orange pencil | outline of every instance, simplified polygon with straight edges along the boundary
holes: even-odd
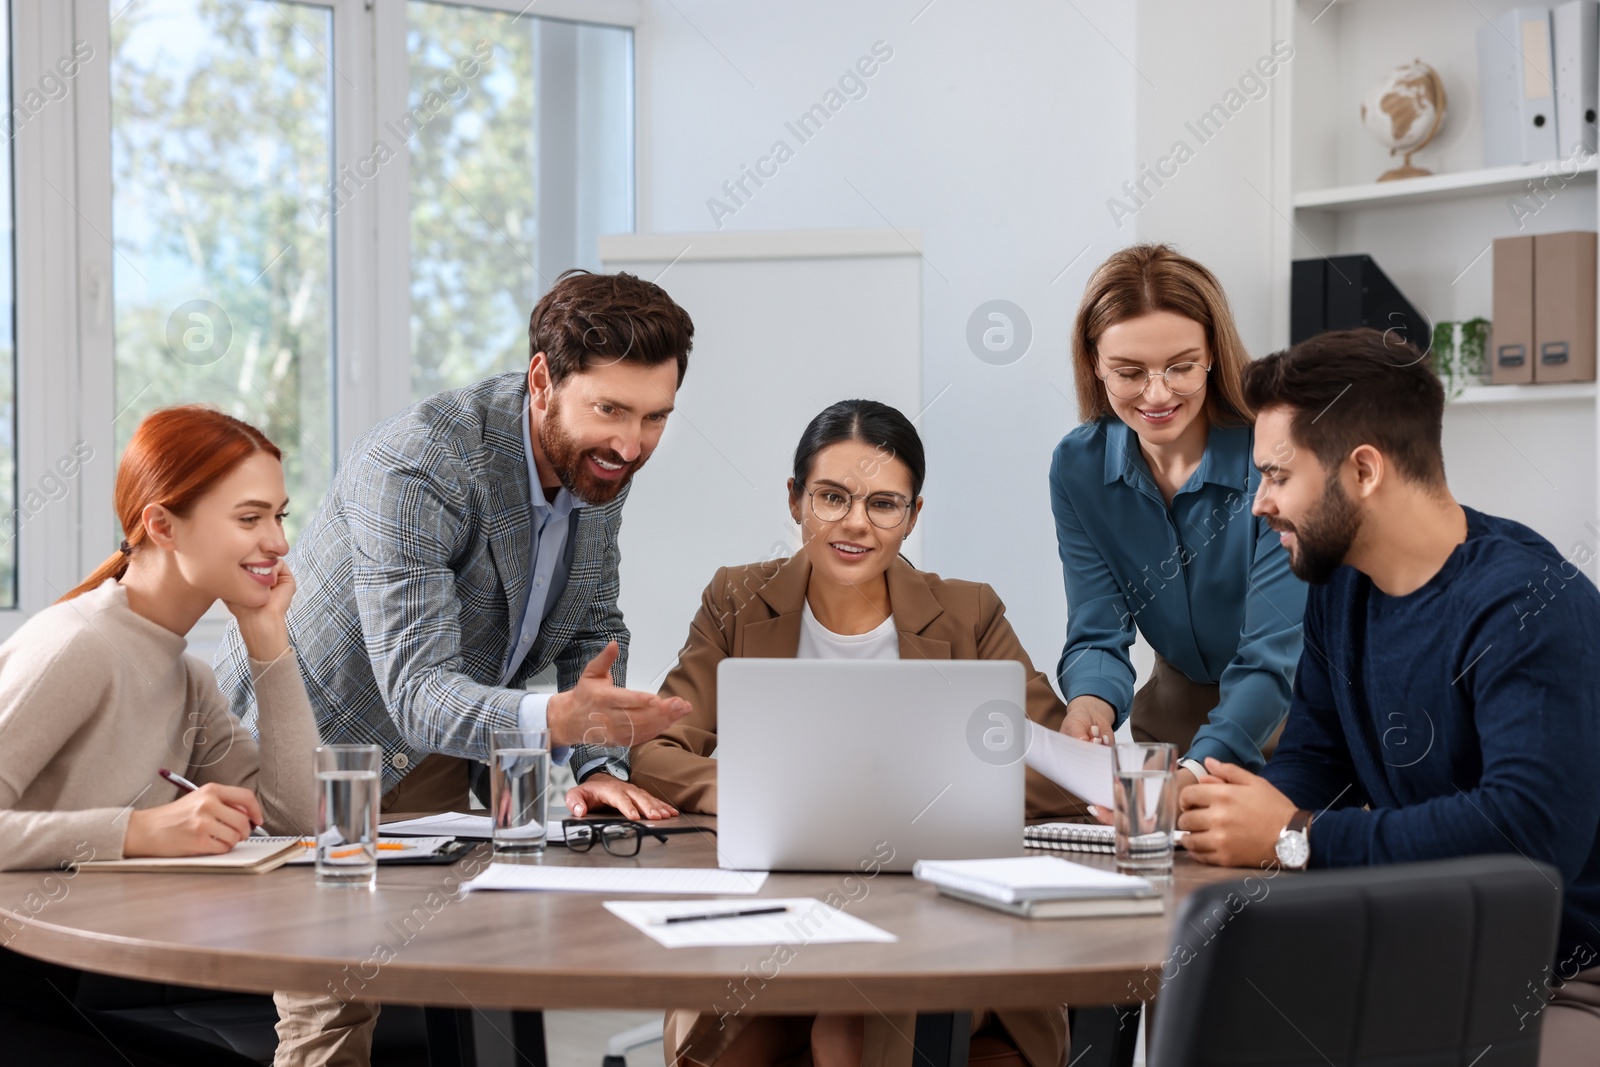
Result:
[[[357,854],[361,851],[361,847],[356,847],[328,853],[331,858],[342,858]],[[409,846],[397,843],[381,842],[376,845],[377,850],[406,850]],[[315,842],[302,842],[307,847],[315,847]]]

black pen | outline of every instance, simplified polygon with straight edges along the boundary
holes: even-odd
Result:
[[[731,911],[673,916],[656,920],[652,925],[660,925],[707,920],[763,915],[788,912],[790,908],[786,905],[769,907]]]

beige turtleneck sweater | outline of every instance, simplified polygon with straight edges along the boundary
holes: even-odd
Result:
[[[0,870],[37,869],[93,859],[121,859],[130,810],[156,807],[179,799],[180,790],[157,775],[165,767],[199,785],[211,782],[255,789],[262,803],[269,831],[282,834],[310,834],[315,813],[314,752],[319,735],[292,649],[274,662],[250,661],[260,714],[261,743],[229,712],[209,666],[186,653],[187,639],[132,611],[122,585],[110,579],[93,591],[40,611],[0,646]]]

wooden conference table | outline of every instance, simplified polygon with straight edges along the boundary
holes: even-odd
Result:
[[[939,1062],[965,1063],[965,1043],[949,1036],[971,1008],[1135,1004],[1137,990],[1158,989],[1179,899],[1203,884],[1242,877],[1248,872],[1202,866],[1178,850],[1167,909],[1161,916],[1031,921],[952,900],[904,874],[771,874],[757,897],[842,897],[845,910],[898,936],[894,944],[805,944],[781,964],[770,947],[663,948],[602,908],[606,895],[523,892],[456,893],[457,886],[489,861],[486,844],[453,866],[380,867],[376,891],[317,888],[310,867],[285,867],[260,876],[88,873],[64,881],[60,872],[0,872],[0,924],[15,951],[68,966],[136,979],[249,992],[342,990],[361,999],[459,1009],[693,1009],[710,1012],[919,1012],[918,1048],[940,1050]],[[544,865],[715,867],[714,835],[682,834],[645,842],[637,858],[548,848]],[[691,817],[665,824],[716,825],[713,818]],[[543,1040],[536,1014],[523,1038]],[[1109,866],[1110,856],[1063,855]]]

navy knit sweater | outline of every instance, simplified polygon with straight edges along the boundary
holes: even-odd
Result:
[[[1354,568],[1341,567],[1327,585],[1311,587],[1305,614],[1305,642],[1285,731],[1263,774],[1299,806],[1317,812],[1310,833],[1312,866],[1340,867],[1424,860],[1487,853],[1518,853],[1553,864],[1563,874],[1565,894],[1557,965],[1572,958],[1594,960],[1600,938],[1600,591],[1544,538],[1518,523],[1467,509],[1468,537],[1424,586],[1405,597],[1388,596]],[[1574,559],[1583,564],[1595,551],[1579,544]]]

